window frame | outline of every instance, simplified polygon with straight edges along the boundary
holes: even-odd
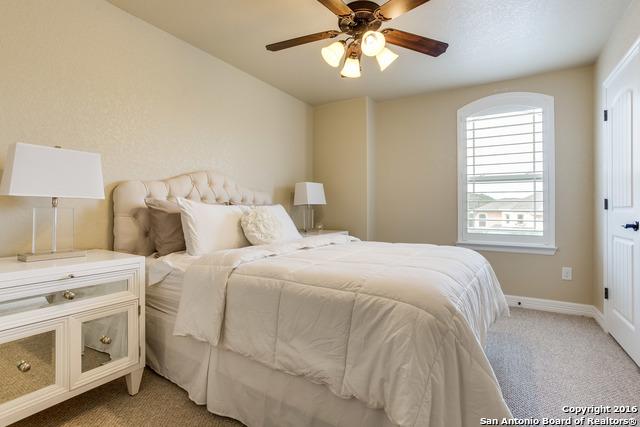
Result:
[[[526,92],[511,92],[487,96],[472,102],[459,109],[457,114],[458,158],[458,245],[480,250],[530,253],[548,255],[552,255],[556,253],[555,232],[555,123],[554,97],[545,94]],[[527,107],[541,108],[543,116],[543,168],[544,232],[543,236],[504,235],[472,233],[468,233],[467,190],[467,117],[482,114],[496,114],[509,111],[513,108]]]

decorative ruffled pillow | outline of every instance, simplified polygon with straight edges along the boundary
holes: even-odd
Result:
[[[249,209],[241,218],[241,226],[248,241],[253,245],[260,245],[300,239],[301,237],[291,219],[287,213],[281,205],[275,205],[273,206],[256,206]]]

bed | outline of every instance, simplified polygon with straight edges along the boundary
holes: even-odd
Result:
[[[411,426],[478,426],[481,417],[494,418],[511,417],[483,348],[488,327],[499,317],[508,313],[507,304],[491,267],[481,255],[463,248],[363,242],[342,235],[309,237],[300,241],[227,250],[196,258],[177,253],[157,259],[152,257],[154,251],[144,199],[180,197],[207,203],[253,205],[270,205],[270,195],[245,189],[223,175],[208,171],[152,182],[129,181],[118,186],[114,192],[114,249],[148,256],[147,321],[147,364],[156,372],[184,388],[195,403],[207,405],[208,411],[240,420],[248,426]]]

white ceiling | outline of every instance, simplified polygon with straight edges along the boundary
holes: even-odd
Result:
[[[266,44],[321,31],[337,28],[337,19],[316,0],[109,0],[115,5],[262,80],[312,104],[363,96],[384,99],[444,88],[496,81],[594,62],[616,22],[632,0],[433,0],[384,25],[444,41],[450,44],[449,50],[437,59],[398,47],[390,47],[401,57],[383,73],[379,72],[374,58],[365,58],[363,66],[363,77],[356,80],[340,78],[338,70],[330,67],[322,60],[319,50],[329,42],[322,41],[277,52],[266,52]]]

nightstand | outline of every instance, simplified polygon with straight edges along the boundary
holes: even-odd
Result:
[[[314,236],[325,235],[336,234],[349,235],[349,232],[344,230],[328,230],[322,229],[324,230],[312,230],[306,231],[306,232],[301,230],[300,233],[303,237],[309,237]]]
[[[145,364],[144,315],[144,257],[101,250],[91,250],[82,258],[26,263],[17,261],[15,257],[0,259],[0,375],[2,379],[0,390],[0,425],[6,425],[124,375],[129,394],[134,395],[138,392]]]

